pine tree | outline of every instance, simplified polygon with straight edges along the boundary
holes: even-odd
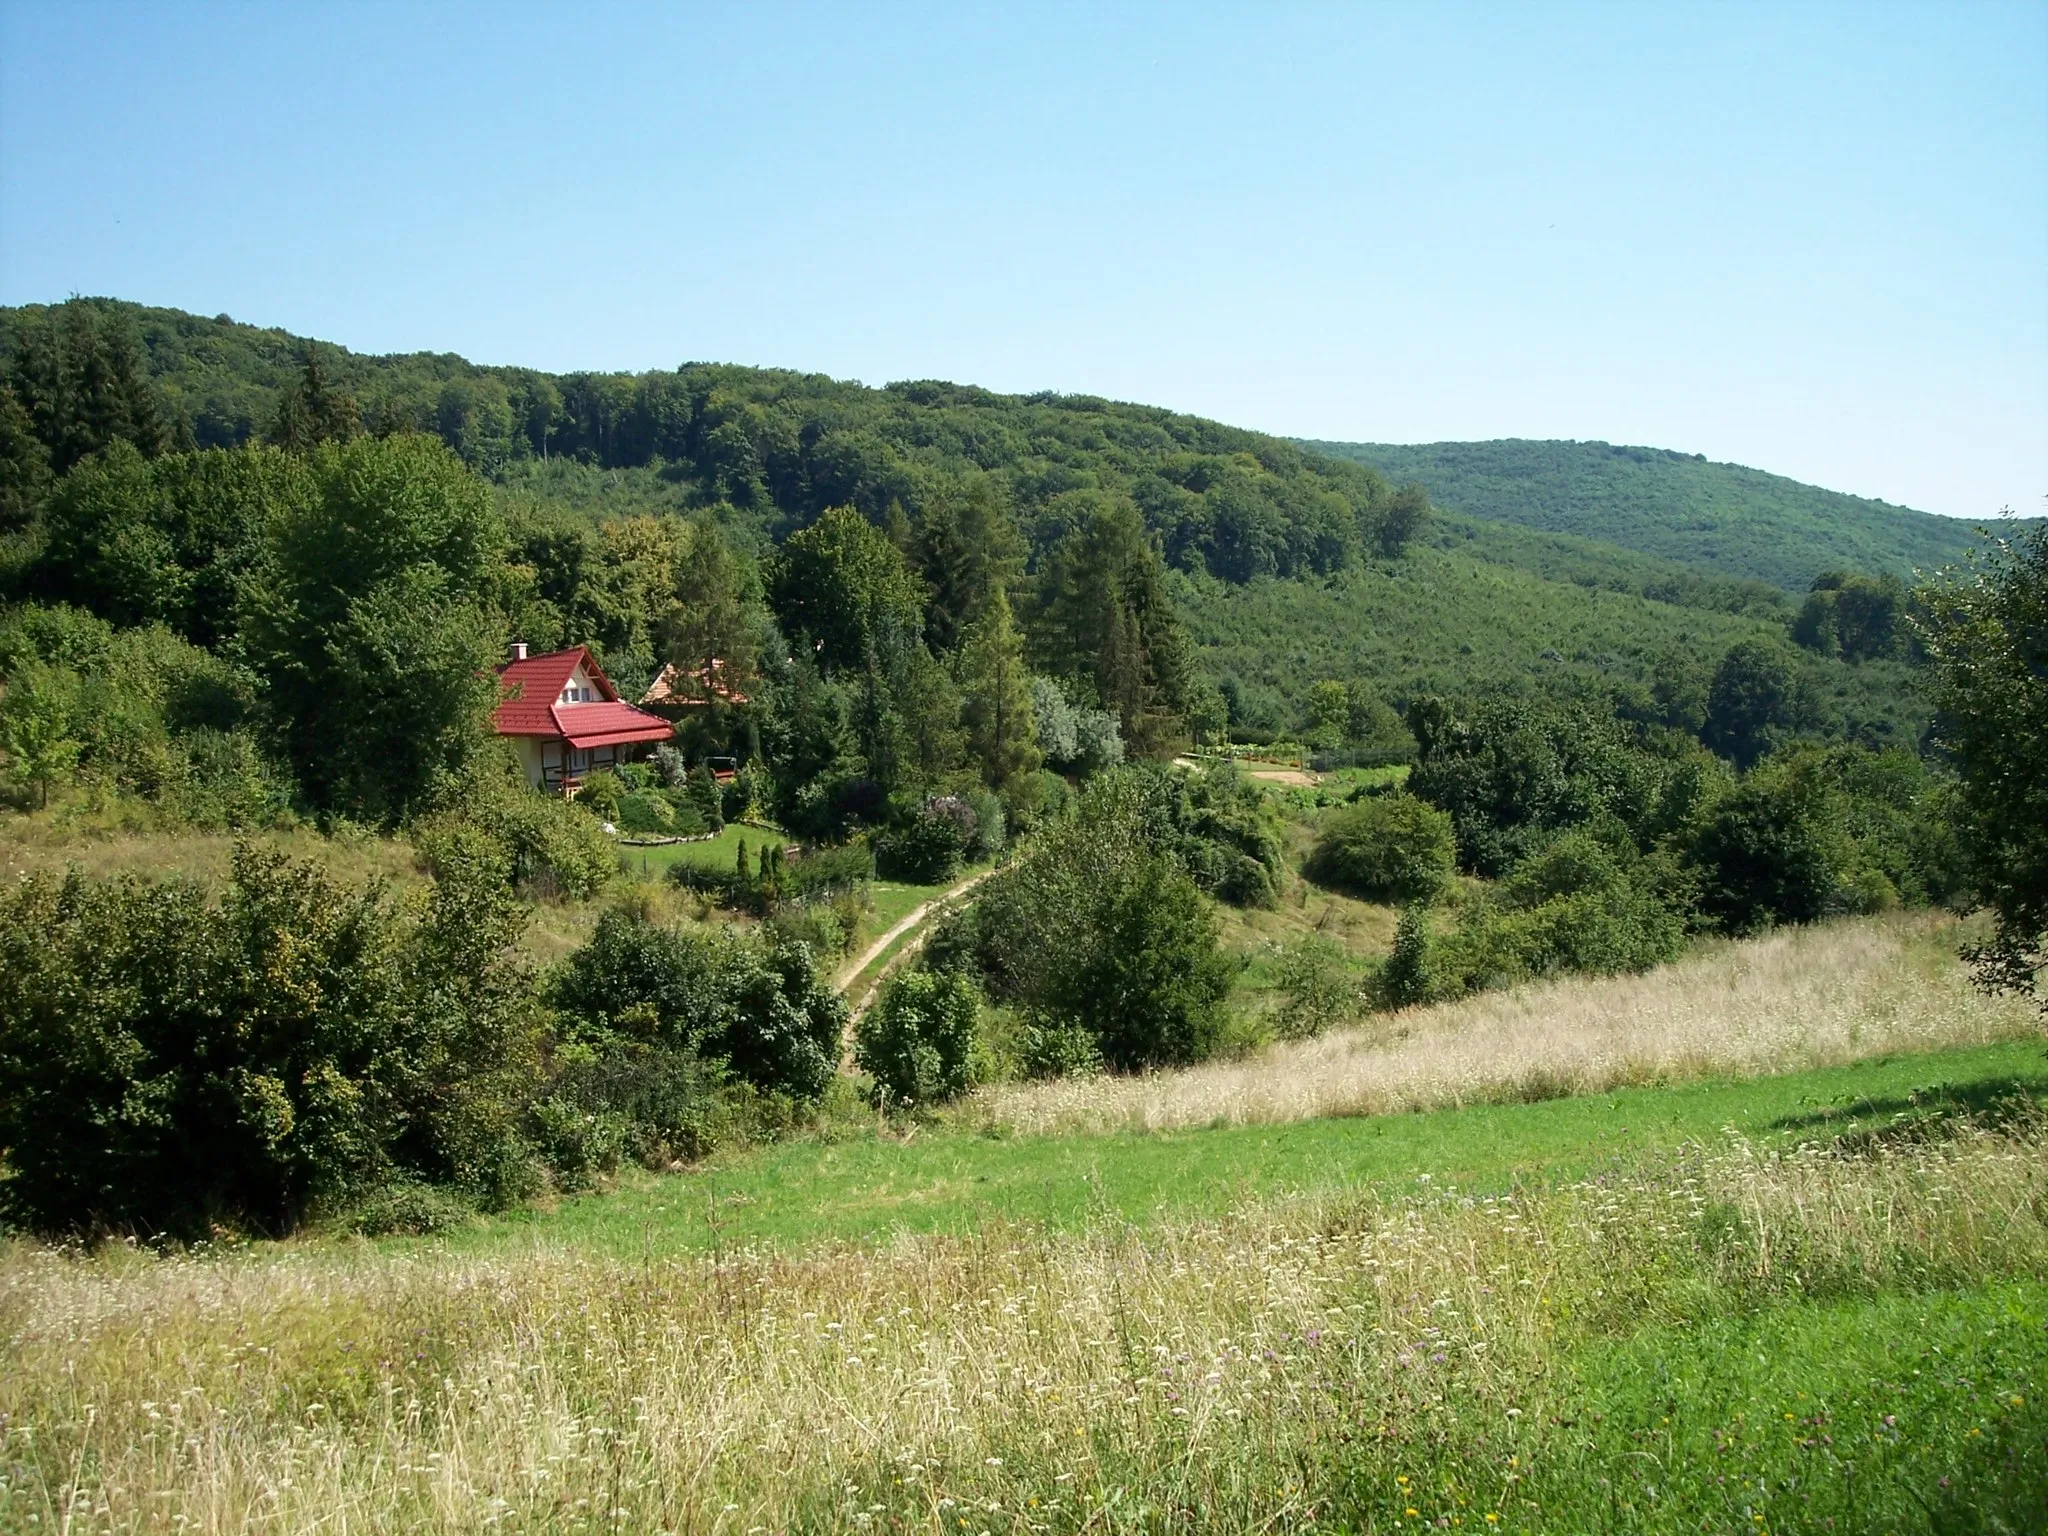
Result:
[[[362,434],[361,412],[352,394],[330,386],[321,364],[318,346],[308,343],[303,372],[298,384],[283,396],[265,435],[269,443],[302,454],[325,442],[346,442]]]
[[[986,604],[982,618],[967,633],[960,660],[961,685],[965,696],[964,715],[970,751],[986,784],[1001,790],[1037,768],[1042,758],[1037,743],[1030,674],[1006,592],[999,584]]]
[[[942,652],[958,647],[969,628],[980,621],[993,597],[1023,570],[1023,547],[998,483],[984,474],[934,496],[924,510],[915,535],[913,554],[931,593],[926,610],[926,635],[933,648]]]
[[[48,453],[51,471],[60,475],[85,458],[120,440],[132,442],[145,456],[153,457],[174,447],[177,436],[148,379],[146,362],[129,331],[116,315],[103,316],[92,302],[74,298],[37,323],[23,326],[8,384]]]
[[[1033,632],[1041,666],[1055,678],[1083,681],[1113,714],[1133,750],[1149,757],[1169,753],[1185,731],[1181,716],[1193,689],[1193,651],[1165,588],[1162,564],[1134,507],[1126,503],[1100,506],[1055,549],[1038,584],[1039,614]]]
[[[51,482],[48,450],[36,434],[33,418],[10,387],[0,385],[0,534],[17,531],[29,525],[38,513]]]

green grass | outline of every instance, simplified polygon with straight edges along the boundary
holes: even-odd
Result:
[[[713,838],[707,840],[650,847],[623,847],[621,851],[630,873],[655,878],[665,875],[668,869],[681,863],[700,868],[729,870],[735,867],[738,843],[744,841],[754,859],[768,846],[785,846],[789,840],[782,834],[765,831],[758,827],[729,824]]]
[[[922,905],[941,896],[978,871],[971,866],[950,882],[930,885],[877,880],[869,888],[870,910],[852,947],[855,956]],[[849,999],[857,1000],[920,933],[923,923],[898,936],[848,983],[845,992]]]
[[[2039,1044],[2028,1042],[1896,1058],[1769,1078],[1662,1086],[1532,1104],[1483,1105],[1426,1113],[1137,1136],[1001,1138],[960,1130],[924,1128],[906,1144],[888,1136],[792,1143],[720,1156],[688,1175],[627,1177],[614,1191],[566,1200],[552,1211],[493,1219],[450,1240],[477,1248],[533,1237],[623,1256],[755,1244],[787,1249],[829,1240],[874,1241],[902,1232],[972,1233],[1001,1222],[1072,1228],[1103,1219],[1149,1225],[1218,1217],[1257,1201],[1378,1186],[1499,1192],[1526,1181],[1571,1180],[1665,1155],[1689,1143],[1715,1143],[1729,1127],[1768,1144],[1867,1133],[1904,1115],[1942,1116],[1959,1106],[1987,1106],[2003,1092],[2022,1091],[2048,1103],[2048,1063]]]
[[[888,930],[922,904],[950,889],[952,882],[933,885],[908,884],[894,881],[877,880],[869,887],[872,910],[870,942],[872,937]]]
[[[1781,1303],[1745,1315],[1705,1317],[1580,1344],[1547,1389],[1545,1423],[1452,1428],[1425,1471],[1426,1449],[1404,1473],[1359,1457],[1331,1500],[1339,1522],[1384,1529],[1443,1521],[1474,1528],[1546,1532],[2039,1531],[2048,1519],[2048,1477],[2042,1476],[2048,1409],[2040,1374],[2048,1365],[2048,1285],[2015,1279],[1964,1289]]]

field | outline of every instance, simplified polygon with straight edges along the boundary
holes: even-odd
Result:
[[[1231,1094],[1184,1075],[1096,1085],[1049,1108],[1020,1089],[921,1125],[857,1122],[426,1241],[304,1240],[208,1253],[0,1249],[0,1529],[12,1530],[1169,1531],[2017,1531],[2043,1528],[2048,1461],[2048,1063],[2028,1013],[1969,993],[1947,951],[1956,934],[1903,920],[1800,932],[1712,952],[1631,982],[1572,981],[1399,1017],[1388,1040],[1356,1034],[1247,1061]],[[1352,1055],[1411,1049],[1439,1066],[1394,1077],[1384,1115],[1302,1094]],[[1683,1047],[1671,1064],[1639,1059],[1622,1087],[1600,1074],[1662,1029]],[[1522,1069],[1561,1050],[1574,1067],[1533,1087]]]

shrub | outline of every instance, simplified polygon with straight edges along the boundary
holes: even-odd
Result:
[[[1390,902],[1429,901],[1443,889],[1455,870],[1456,847],[1451,816],[1405,793],[1368,797],[1333,813],[1324,825],[1306,871],[1315,880],[1366,899]]]
[[[607,1118],[618,1129],[620,1150],[644,1165],[656,1169],[707,1155],[715,1143],[723,1075],[720,1067],[689,1050],[664,1049],[639,1042],[614,1042],[609,1049],[570,1046],[559,1054],[554,1098],[587,1114]]]
[[[1048,770],[1042,769],[1021,777],[1005,790],[1005,801],[1009,819],[1018,833],[1027,833],[1056,822],[1071,810],[1075,794],[1064,778]]]
[[[972,814],[963,803],[953,799],[948,806],[935,799],[904,823],[875,836],[874,855],[878,871],[886,878],[913,884],[940,884],[953,878],[960,871],[971,827]],[[950,814],[955,805],[965,816]]]
[[[399,1178],[378,1189],[350,1209],[340,1224],[346,1230],[366,1237],[438,1235],[455,1229],[475,1219],[475,1209],[446,1188]]]
[[[969,862],[985,862],[994,860],[1002,852],[1007,840],[1007,819],[1003,800],[998,794],[985,788],[975,787],[961,795],[974,820],[963,853]]]
[[[878,1002],[855,1026],[855,1063],[875,1078],[877,1099],[883,1104],[925,1105],[951,1099],[968,1088],[981,1002],[972,982],[956,971],[916,971],[888,982]]]
[[[874,878],[876,871],[875,855],[866,843],[857,841],[843,846],[809,849],[800,857],[789,857],[784,860],[780,877],[782,894],[785,900],[801,900],[838,892],[850,891]]]
[[[1374,980],[1375,997],[1382,1007],[1399,1008],[1428,1002],[1435,996],[1436,986],[1425,910],[1419,903],[1406,908],[1400,918],[1391,952]]]
[[[787,939],[764,945],[729,932],[705,935],[655,923],[616,907],[602,915],[591,937],[553,974],[549,998],[564,1017],[566,1035],[605,1052],[629,1046],[722,1060],[736,1078],[765,1090],[810,1100],[821,1092],[837,1066],[845,1006],[818,980],[808,946]]]
[[[497,845],[502,879],[527,894],[587,899],[601,891],[619,870],[619,851],[593,818],[559,797],[531,792],[507,754],[498,759],[497,771],[478,774],[449,808],[414,825],[411,837],[430,867],[437,867],[440,851],[452,827],[472,827]]]
[[[1349,1015],[1357,1000],[1356,990],[1345,974],[1345,955],[1340,945],[1312,933],[1282,948],[1278,957],[1277,982],[1283,1001],[1275,1022],[1281,1038],[1299,1039],[1319,1034]]]
[[[1093,780],[1076,817],[1053,831],[1034,853],[985,884],[982,897],[933,936],[935,962],[975,970],[993,994],[1019,1004],[1030,1025],[1049,1040],[1072,1028],[1085,1032],[1102,1061],[1121,1071],[1184,1064],[1204,1058],[1219,1039],[1222,1001],[1230,986],[1231,966],[1218,947],[1214,912],[1180,862],[1158,846],[1146,774],[1130,769]]]
[[[608,1108],[593,1108],[562,1095],[551,1095],[533,1106],[530,1114],[534,1144],[556,1174],[559,1186],[569,1191],[587,1187],[597,1176],[615,1171],[627,1143],[630,1127],[623,1116]]]
[[[619,800],[615,822],[623,832],[660,836],[676,834],[679,820],[673,806],[665,795],[644,791],[628,795]]]
[[[766,924],[767,931],[775,942],[801,942],[817,954],[830,957],[843,956],[848,951],[850,934],[840,917],[830,905],[806,903],[779,908]]]
[[[621,805],[627,793],[626,787],[616,774],[608,769],[599,769],[584,777],[574,802],[599,820],[616,824],[619,820]]]
[[[721,831],[725,823],[723,792],[709,766],[700,765],[689,774],[687,791],[706,827],[712,834]]]
[[[1706,917],[1730,933],[1743,934],[1781,922],[1809,922],[1833,913],[1856,909],[1856,852],[1847,829],[1843,799],[1827,782],[1813,759],[1805,757],[1767,766],[1751,774],[1704,817],[1684,847],[1684,860],[1700,878],[1700,905]]]
[[[201,1235],[215,1222],[279,1233],[309,1216],[342,1207],[397,1176],[463,1185],[489,1203],[522,1184],[528,1153],[517,1133],[521,1090],[531,1074],[533,1041],[524,976],[509,950],[520,921],[495,873],[477,860],[452,857],[424,908],[396,908],[374,889],[349,893],[316,870],[244,847],[236,852],[230,889],[216,906],[193,884],[31,879],[0,896],[0,1136],[10,1175],[0,1186],[5,1217],[40,1231],[115,1230]]]

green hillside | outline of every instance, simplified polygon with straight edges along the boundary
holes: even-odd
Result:
[[[447,354],[365,355],[320,343],[320,360],[331,383],[351,397],[370,431],[417,430],[438,434],[476,471],[545,502],[591,503],[602,491],[588,476],[552,474],[557,460],[607,472],[648,471],[641,490],[671,507],[721,509],[721,520],[776,538],[810,523],[826,506],[853,505],[879,524],[960,498],[979,479],[1005,500],[1033,550],[1048,548],[1105,496],[1137,507],[1171,563],[1239,581],[1262,575],[1327,574],[1401,541],[1419,509],[1364,465],[1305,452],[1288,441],[1160,409],[1084,396],[1009,396],[941,381],[901,381],[878,389],[815,374],[700,363],[633,374],[484,367]],[[0,365],[11,363],[44,327],[81,324],[88,314],[133,342],[180,434],[198,446],[234,446],[262,434],[305,365],[308,339],[234,322],[102,298],[0,310]]]
[[[439,354],[365,355],[318,343],[322,368],[371,430],[435,433],[487,481],[528,560],[625,516],[712,514],[734,542],[760,556],[829,506],[851,505],[910,539],[996,511],[989,554],[1035,579],[1062,538],[1106,506],[1135,509],[1170,567],[1200,674],[1229,686],[1241,729],[1294,729],[1309,686],[1326,677],[1365,678],[1396,701],[1423,688],[1640,686],[1673,655],[1708,664],[1736,640],[1783,641],[1795,590],[1821,567],[1906,568],[1951,560],[1973,537],[1967,527],[1755,473],[1645,450],[1547,443],[1313,448],[1160,409],[1081,396],[1011,396],[930,380],[872,388],[815,374],[698,363],[639,373],[546,373]],[[0,310],[0,369],[13,368],[39,331],[85,321],[130,338],[179,442],[229,447],[263,436],[304,370],[310,341],[284,331],[106,299]],[[1835,727],[1891,740],[1916,740],[1925,717],[1898,665],[1861,667],[1801,660]],[[1435,508],[1399,484],[1425,482]]]
[[[1316,679],[1361,678],[1395,700],[1424,691],[1459,693],[1500,686],[1554,696],[1587,687],[1625,695],[1645,689],[1660,672],[1707,671],[1730,646],[1742,641],[1782,642],[1786,626],[1762,603],[1732,612],[1726,604],[1751,594],[1733,583],[1670,588],[1671,602],[1653,597],[1668,566],[1627,552],[1542,546],[1544,538],[1468,519],[1442,518],[1395,567],[1359,569],[1319,582],[1260,580],[1234,588],[1205,577],[1183,578],[1173,589],[1203,670],[1238,700],[1246,728],[1271,728],[1292,722]],[[1929,716],[1907,663],[1875,660],[1852,666],[1788,652],[1812,687],[1823,733],[1907,746],[1918,742]],[[1546,557],[1561,571],[1551,578],[1524,562]]]
[[[1533,528],[1584,536],[1729,575],[1801,592],[1821,570],[1842,569],[1910,575],[1951,563],[1976,542],[1973,524],[1817,487],[1751,468],[1658,449],[1589,442],[1510,440],[1407,445],[1305,442],[1317,452],[1370,464],[1394,481],[1420,480],[1438,507]]]

